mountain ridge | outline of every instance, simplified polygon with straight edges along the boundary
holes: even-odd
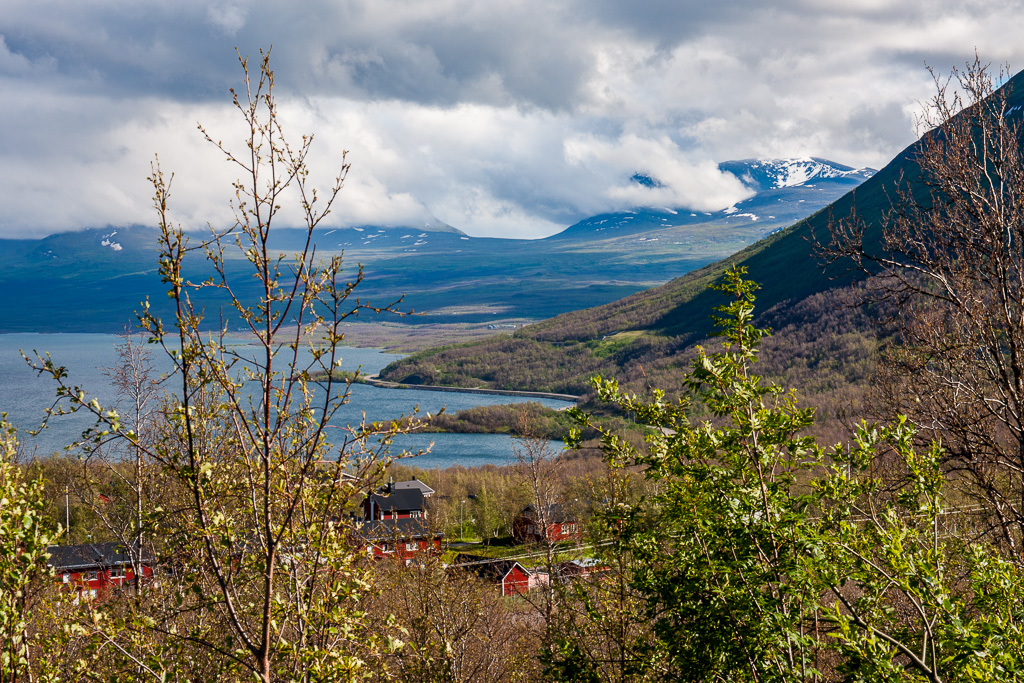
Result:
[[[545,239],[552,241],[581,238],[603,234],[627,235],[674,227],[685,227],[718,222],[770,222],[778,229],[808,215],[805,204],[817,209],[825,206],[874,175],[878,171],[868,168],[857,169],[817,157],[775,159],[746,159],[723,162],[717,167],[723,172],[732,174],[754,192],[753,196],[716,211],[696,211],[686,207],[636,207],[626,210],[604,213],[586,218]],[[632,176],[632,181],[647,187],[660,187],[660,180],[649,175],[637,173]]]
[[[439,222],[421,226],[325,228],[316,232],[315,239],[320,256],[344,253],[349,263],[358,262],[365,266],[365,278],[357,294],[365,301],[392,301],[405,294],[404,308],[424,313],[409,320],[417,323],[440,322],[490,323],[502,319],[535,320],[620,299],[716,261],[791,222],[779,206],[803,216],[816,206],[826,205],[829,189],[799,186],[765,191],[727,211],[683,217],[680,225],[672,225],[667,212],[657,211],[655,221],[636,230],[592,231],[559,239],[525,240],[473,237]],[[0,331],[64,331],[117,332],[132,320],[147,295],[156,314],[169,315],[158,271],[156,230],[143,226],[93,228],[73,233],[61,233],[38,240],[0,240],[0,312]],[[274,227],[270,245],[285,255],[300,249],[306,238],[303,230]],[[229,272],[245,284],[244,261],[227,249]],[[199,281],[211,275],[203,264],[193,261],[188,275]],[[207,292],[202,303],[214,311],[224,303],[216,292]],[[200,232],[188,236],[194,241],[206,237]]]
[[[804,185],[814,180],[827,182],[848,180],[859,181],[867,180],[876,173],[877,169],[867,168],[856,168],[818,157],[775,158],[752,158],[722,162],[719,166],[719,170],[731,173],[753,190],[764,191]]]
[[[758,307],[759,317],[774,310],[779,326],[787,325],[784,307],[795,309],[813,298],[830,297],[863,278],[861,273],[837,267],[824,268],[815,257],[814,237],[827,240],[829,223],[855,214],[864,225],[867,245],[877,246],[881,238],[881,227],[898,186],[910,187],[920,202],[928,197],[917,181],[920,173],[914,160],[919,141],[906,148],[877,173],[823,209],[720,260],[654,288],[597,307],[570,312],[517,330],[513,336],[482,341],[457,349],[426,350],[390,365],[381,372],[381,378],[395,382],[423,380],[432,383],[577,393],[589,392],[588,377],[597,373],[628,378],[637,387],[650,386],[652,367],[659,364],[667,368],[712,331],[711,312],[725,301],[719,293],[706,287],[730,266],[746,267],[749,279],[759,282]],[[1001,92],[1008,97],[1007,110],[1019,117],[1024,106],[1024,71],[1005,83]],[[500,374],[489,370],[492,365],[509,369]]]

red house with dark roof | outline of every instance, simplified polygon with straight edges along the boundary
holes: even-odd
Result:
[[[518,562],[513,560],[500,560],[467,554],[458,554],[450,568],[462,570],[475,575],[488,582],[499,586],[502,596],[510,596],[528,592],[532,585],[532,573]]]
[[[425,521],[405,518],[393,520],[373,520],[358,524],[355,531],[355,535],[365,547],[368,554],[374,559],[395,558],[410,564],[417,556],[425,554],[439,554],[442,550],[443,533],[432,531],[426,526]]]
[[[124,545],[116,542],[65,546],[48,546],[47,551],[50,555],[48,563],[53,569],[58,582],[75,590],[80,598],[88,599],[105,598],[112,590],[135,580],[132,554]],[[142,567],[142,579],[152,577],[155,558],[144,548],[139,560]]]
[[[427,519],[426,497],[422,488],[405,485],[413,482],[390,482],[377,492],[368,494],[362,504],[363,520]]]
[[[368,494],[362,504],[362,520],[356,524],[355,535],[364,544],[369,555],[377,559],[391,557],[411,563],[416,556],[426,553],[431,554],[440,553],[444,534],[430,529],[428,517],[428,511],[425,499],[434,493],[432,489],[416,479],[406,482],[390,482],[377,492]]]
[[[577,540],[582,538],[582,527],[574,516],[570,514],[558,503],[553,503],[543,508],[539,508],[531,504],[526,506],[513,521],[513,527],[512,532],[514,540],[519,543],[538,542],[542,540],[549,542],[556,542],[570,540]],[[545,514],[540,514],[542,509]]]

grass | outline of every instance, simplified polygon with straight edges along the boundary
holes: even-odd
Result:
[[[624,349],[634,342],[643,332],[639,330],[632,330],[604,336],[598,341],[590,342],[588,345],[592,355],[598,358],[606,358]]]

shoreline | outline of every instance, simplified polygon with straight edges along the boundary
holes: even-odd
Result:
[[[455,392],[540,398],[578,402],[579,396],[546,392],[522,391],[481,388],[469,388],[451,387],[436,385],[414,385],[380,380],[378,374],[365,377],[361,377],[359,381],[369,385],[381,388],[423,390],[445,392]]]

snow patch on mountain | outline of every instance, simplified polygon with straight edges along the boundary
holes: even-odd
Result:
[[[719,165],[721,170],[732,173],[748,186],[758,191],[803,186],[813,181],[817,181],[847,178],[860,181],[870,178],[877,171],[869,168],[857,169],[816,157],[803,157],[783,159],[750,159],[725,162]]]
[[[768,166],[774,173],[776,188],[797,186],[805,184],[814,179],[821,178],[833,178],[844,177],[860,172],[854,169],[844,170],[830,164],[810,158],[790,159],[772,162],[768,160],[761,161],[764,165]]]
[[[123,248],[121,244],[113,241],[110,238],[117,234],[116,230],[108,234],[102,235],[100,244],[102,246],[111,248],[113,251],[118,252],[122,250]]]

